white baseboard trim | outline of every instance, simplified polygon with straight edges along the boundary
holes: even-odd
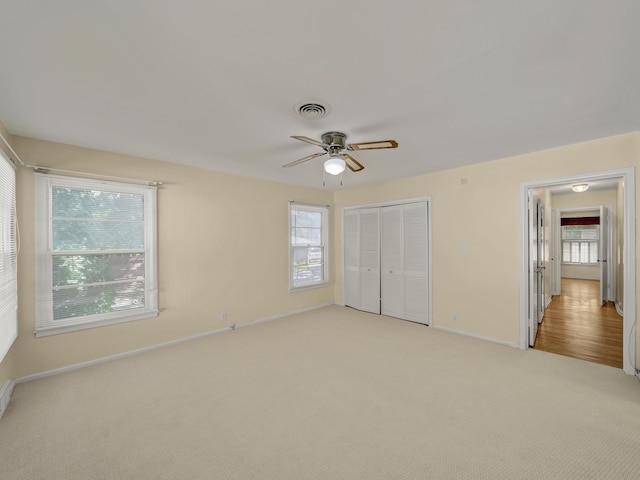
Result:
[[[238,325],[233,328],[241,328],[258,324],[290,316],[300,314],[311,311],[330,306],[335,305],[334,303],[327,303],[316,306],[302,309],[274,316],[256,320]]]
[[[217,329],[186,337],[121,353],[95,359],[47,371],[18,378],[13,383],[18,384],[68,372],[82,368],[108,362],[175,345],[209,336],[231,331],[237,329],[246,327],[318,309],[333,305],[333,303],[329,303],[290,312],[252,321],[238,325],[234,325]]]
[[[546,301],[545,303],[545,307],[544,307],[545,309],[549,306],[552,301],[553,297],[551,296],[549,296]]]
[[[521,345],[513,343],[504,341],[489,337],[486,337],[470,333],[436,325],[432,325],[431,328],[465,336],[498,344],[514,348],[521,349]]]
[[[10,402],[12,393],[15,386],[16,382],[12,380],[6,380],[0,388],[0,420],[7,409]]]
[[[616,301],[614,302],[617,313],[621,316],[624,317],[622,306],[620,304],[618,300],[614,300]]]

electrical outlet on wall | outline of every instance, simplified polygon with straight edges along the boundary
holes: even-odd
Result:
[[[452,321],[456,322],[457,320],[458,322],[458,314],[456,313],[455,312],[452,316]]]
[[[224,322],[227,320],[227,312],[224,311],[220,313],[220,320]]]

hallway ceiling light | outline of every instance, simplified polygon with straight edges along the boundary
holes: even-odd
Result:
[[[584,192],[588,190],[589,186],[588,184],[576,184],[572,186],[572,190],[575,192],[580,193]]]

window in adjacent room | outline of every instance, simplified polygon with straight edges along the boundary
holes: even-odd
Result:
[[[597,265],[598,261],[599,245],[599,217],[582,217],[580,218],[565,218],[561,219],[562,238],[562,263],[566,264],[587,265]]]
[[[17,250],[16,217],[15,172],[15,167],[7,157],[0,150],[0,362],[4,358],[17,336]]]
[[[290,286],[291,290],[328,284],[328,228],[329,208],[324,206],[308,205],[289,203],[290,217]]]
[[[157,316],[156,258],[156,188],[101,181],[36,174],[35,181],[37,298],[36,335],[41,336]]]

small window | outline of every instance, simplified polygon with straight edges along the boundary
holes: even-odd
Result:
[[[328,284],[328,207],[296,204],[290,202],[290,289],[292,290]]]
[[[60,333],[144,318],[157,315],[156,265],[156,188],[149,187],[37,174],[35,178],[36,198],[37,309],[35,333],[39,336]]]
[[[570,225],[568,226],[562,226],[562,263],[567,264],[575,264],[594,265],[598,263],[599,241],[599,225]]]

